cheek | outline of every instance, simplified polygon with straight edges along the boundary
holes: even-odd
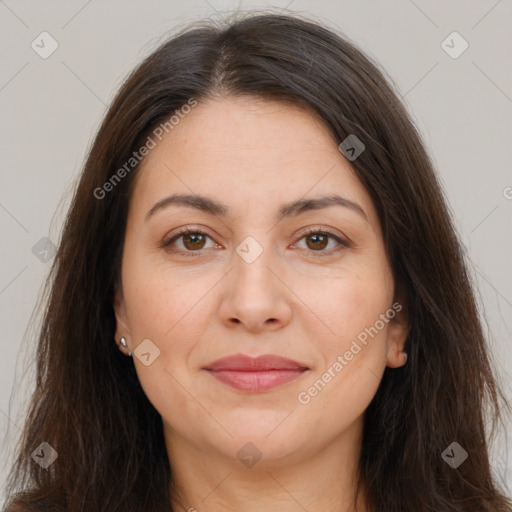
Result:
[[[123,283],[129,321],[132,334],[136,337],[153,337],[165,343],[176,335],[177,330],[181,337],[186,337],[186,331],[197,324],[198,316],[195,311],[198,303],[208,288],[208,283],[211,279],[206,276],[202,277],[184,276],[184,273],[172,268],[164,268],[147,255],[141,254],[136,254],[126,259],[125,274]]]
[[[316,315],[315,317],[317,325],[321,332],[328,335],[322,338],[327,340],[327,348],[329,353],[342,350],[354,339],[367,328],[373,326],[391,305],[392,293],[385,271],[371,271],[367,269],[361,271],[346,273],[342,276],[322,280],[320,286],[308,292],[306,303]]]
[[[149,366],[145,366],[134,356],[134,363],[140,383],[148,399],[161,414],[179,424],[179,417],[192,407],[189,394],[183,392],[183,387],[190,390],[191,386],[187,367],[187,363],[198,339],[207,328],[208,318],[204,310],[205,303],[201,299],[213,285],[212,276],[199,277],[185,276],[181,273],[170,269],[164,269],[147,257],[132,257],[126,260],[124,287],[128,318],[134,348],[144,339],[151,339],[161,351],[158,356]]]
[[[197,274],[181,271],[177,268],[165,267],[156,263],[148,255],[132,253],[131,257],[126,259],[124,289],[131,335],[135,348],[143,339],[150,339],[158,346],[160,353],[156,362],[147,368],[135,361],[140,381],[149,398],[159,396],[160,391],[166,398],[171,390],[179,388],[179,384],[170,377],[169,372],[181,383],[187,383],[190,379],[187,367],[200,339],[208,329],[215,311],[212,290],[223,275],[213,271]]]
[[[390,282],[384,270],[375,272],[369,270],[345,275],[341,278],[325,281],[322,293],[315,295],[314,302],[318,316],[329,329],[329,335],[316,337],[316,348],[321,356],[321,363],[305,386],[299,399],[299,403],[311,407],[310,411],[332,410],[340,413],[331,425],[333,429],[339,419],[349,422],[363,413],[377,391],[385,365],[386,357],[388,323],[380,319],[391,307],[392,291],[389,287]]]

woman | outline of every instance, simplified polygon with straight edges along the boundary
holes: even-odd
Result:
[[[440,186],[415,126],[377,66],[348,41],[313,22],[292,16],[261,14],[190,28],[164,43],[131,74],[113,101],[93,144],[72,203],[52,271],[51,294],[39,342],[37,385],[10,485],[10,511],[270,511],[503,511],[512,509],[490,474],[485,411],[496,422],[503,397],[493,376],[464,257]]]

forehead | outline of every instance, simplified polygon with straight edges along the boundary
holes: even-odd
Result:
[[[361,204],[373,225],[376,220],[371,200],[350,164],[340,152],[332,134],[319,117],[310,110],[287,103],[268,101],[252,97],[231,97],[200,102],[174,126],[148,154],[137,172],[132,200],[134,208],[150,208],[157,201],[166,195],[177,192],[212,196],[230,205],[230,210],[241,214],[254,206],[261,215],[262,204],[268,210],[294,199],[337,193]]]

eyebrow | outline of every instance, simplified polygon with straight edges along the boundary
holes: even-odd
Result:
[[[308,211],[317,210],[333,206],[338,206],[350,209],[360,215],[369,223],[367,215],[359,204],[336,194],[331,195],[318,198],[313,198],[301,199],[288,203],[282,205],[276,215],[276,222],[280,221],[285,218],[295,216]],[[163,209],[172,205],[184,206],[202,211],[215,216],[224,217],[228,216],[230,212],[229,207],[212,198],[200,195],[184,194],[174,194],[157,202],[147,213],[145,217],[145,222],[158,211]]]

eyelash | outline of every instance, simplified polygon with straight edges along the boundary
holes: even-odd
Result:
[[[322,257],[329,256],[342,250],[350,246],[349,244],[334,233],[316,228],[308,228],[302,235],[299,241],[308,236],[314,234],[325,235],[335,240],[339,245],[336,247],[327,251],[323,250],[317,251],[306,249],[309,253],[311,253],[316,257]],[[180,253],[184,255],[193,257],[201,254],[201,249],[194,251],[190,250],[184,251],[180,249],[174,249],[170,248],[172,243],[179,239],[181,237],[188,234],[197,234],[205,236],[211,239],[211,237],[204,231],[198,228],[187,227],[175,234],[170,238],[163,241],[160,247],[174,253]]]

